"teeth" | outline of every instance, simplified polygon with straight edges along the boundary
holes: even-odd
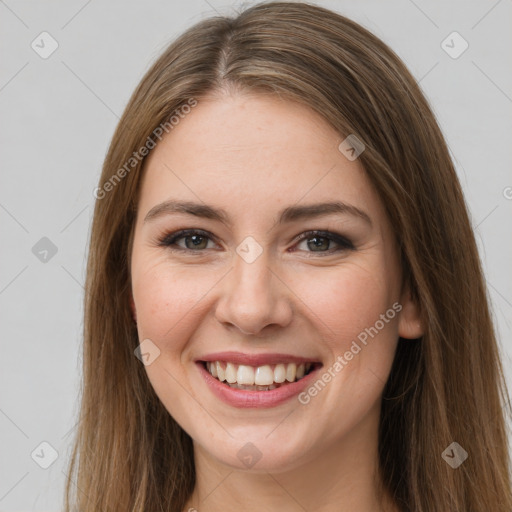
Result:
[[[276,388],[277,386],[273,384],[268,386],[259,386],[243,385],[235,383],[233,384],[227,384],[232,388],[255,391],[253,390],[262,391],[272,390]]]
[[[304,377],[307,372],[311,369],[313,363],[302,363],[298,365],[294,363],[270,365],[266,365],[255,367],[244,365],[238,365],[228,362],[215,361],[206,363],[206,367],[212,376],[222,382],[226,381],[232,388],[255,390],[261,391],[274,389],[285,382],[293,382]]]
[[[250,366],[243,365],[239,365],[237,372],[237,376],[236,380],[238,384],[245,385],[255,385],[255,373],[254,369]],[[268,383],[271,384],[272,382]],[[260,383],[256,382],[258,384]]]
[[[255,384],[257,385],[266,386],[271,385],[274,381],[274,373],[272,369],[269,365],[265,365],[257,368],[255,374]]]
[[[284,364],[277,364],[274,370],[274,381],[277,383],[283,383],[286,379],[286,368]]]
[[[291,382],[295,381],[297,370],[297,366],[294,364],[288,364],[286,370],[286,380],[290,382]]]
[[[220,362],[216,362],[211,364],[215,366],[217,375],[214,375],[213,372],[210,371],[214,377],[217,377],[221,382],[225,380],[226,380],[225,371],[221,365]]]
[[[225,376],[226,379],[228,383],[235,383],[237,379],[237,371],[235,365],[231,363],[227,363],[226,367]]]

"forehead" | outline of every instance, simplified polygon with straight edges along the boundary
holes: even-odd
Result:
[[[383,214],[383,208],[359,160],[350,161],[338,148],[343,139],[322,117],[304,105],[270,96],[238,94],[203,99],[159,142],[146,159],[140,206],[144,214],[157,203],[170,197],[219,205],[228,210],[236,217],[251,215],[259,218],[295,203],[308,203],[328,200],[349,203],[371,212],[378,217]]]

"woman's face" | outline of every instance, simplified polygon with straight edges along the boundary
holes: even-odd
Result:
[[[401,271],[390,222],[358,159],[337,148],[343,140],[319,115],[298,104],[264,96],[240,95],[203,99],[148,155],[137,215],[131,264],[133,302],[148,378],[167,410],[194,440],[194,447],[210,459],[243,469],[285,471],[344,446],[363,449],[376,441],[380,398],[391,367],[398,337],[414,338],[421,334],[416,310],[406,291],[401,295]],[[247,389],[233,387],[242,382]],[[180,230],[192,230],[173,237]]]

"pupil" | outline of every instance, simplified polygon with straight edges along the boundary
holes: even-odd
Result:
[[[309,240],[313,240],[313,247],[320,248],[323,244],[324,246],[328,245],[329,241],[327,238],[323,237],[313,237],[313,238]],[[327,249],[327,247],[323,247],[326,249]]]
[[[200,242],[204,242],[204,237],[203,237],[199,235],[192,235],[186,238],[192,239],[192,242],[194,246],[194,248],[196,248],[202,243]],[[189,246],[188,248],[190,248]]]

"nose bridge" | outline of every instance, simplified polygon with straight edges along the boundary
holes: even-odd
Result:
[[[233,272],[233,286],[230,297],[235,307],[239,305],[241,311],[245,311],[245,315],[249,315],[254,317],[268,315],[272,308],[275,299],[272,287],[273,275],[269,267],[270,265],[269,251],[257,248],[253,242],[244,242],[237,248],[237,252],[233,262],[234,267]]]
[[[269,251],[251,237],[247,237],[236,249],[233,259],[233,269],[229,274],[228,283],[225,288],[217,308],[216,315],[220,322],[232,324],[245,333],[255,334],[271,324],[287,325],[291,318],[291,310],[287,297],[279,280],[274,275]]]
[[[269,299],[271,295],[272,281],[273,275],[270,268],[271,264],[268,251],[264,251],[253,259],[246,259],[238,254],[234,257],[233,266],[233,277],[235,284],[234,292],[242,297],[246,295],[250,296],[255,295],[259,297]]]

